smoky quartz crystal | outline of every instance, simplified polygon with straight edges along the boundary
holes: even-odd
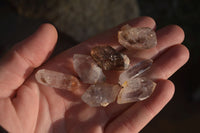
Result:
[[[118,52],[110,46],[97,46],[93,48],[92,47],[91,54],[91,55],[94,60],[98,65],[99,66],[104,70],[123,70],[128,68],[130,62],[129,58],[125,55]]]

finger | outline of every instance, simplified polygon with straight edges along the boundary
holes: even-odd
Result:
[[[181,45],[176,45],[170,48],[159,57],[155,60],[151,68],[145,75],[147,77],[153,79],[167,79],[173,74],[188,61],[189,57],[189,52],[187,48],[185,46]]]
[[[0,97],[6,97],[11,95],[15,89],[17,89],[31,73],[35,67],[37,67],[49,56],[53,49],[57,39],[57,34],[56,30],[52,25],[48,24],[44,24],[32,35],[28,38],[17,44],[17,46],[12,49],[0,62],[0,88],[1,90]]]
[[[157,49],[160,53],[161,52],[167,48],[176,44],[181,44],[183,41],[185,37],[185,35],[183,29],[177,25],[169,25],[162,29],[157,31],[158,42],[159,46],[158,44]]]
[[[173,83],[167,80],[163,80],[158,82],[155,91],[152,96],[148,99],[140,102],[138,102],[132,106],[130,108],[120,115],[109,124],[107,126],[105,129],[105,132],[108,133],[112,132],[113,133],[136,133],[140,131],[158,112],[167,104],[172,97],[174,93],[174,87]]]

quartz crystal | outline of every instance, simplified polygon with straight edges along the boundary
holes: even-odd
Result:
[[[153,62],[154,61],[150,59],[146,59],[146,60],[140,62],[135,65],[134,65],[125,71],[120,74],[119,79],[119,83],[122,87],[124,83],[125,85],[126,83],[130,78],[134,78],[140,75],[150,68]]]
[[[90,84],[94,84],[100,82],[104,82],[106,78],[102,71],[102,70],[93,60],[90,56],[79,54],[74,54],[73,59],[73,65],[74,69],[79,76],[82,81],[82,82]]]
[[[128,57],[125,55],[121,54],[114,49],[110,46],[98,46],[94,47],[91,51],[91,55],[95,62],[104,70],[114,70],[112,69],[120,70],[127,69],[129,65],[130,61]]]
[[[132,78],[127,81],[126,85],[124,85],[124,89],[123,87],[119,93],[117,100],[117,103],[120,104],[128,103],[133,102],[145,100],[147,98],[152,94],[156,86],[156,82],[155,84],[153,81],[143,77],[139,77],[135,78]]]
[[[153,47],[158,44],[157,43],[156,33],[151,28],[145,27],[131,27],[131,26],[127,24],[128,25],[123,26],[119,32],[118,33],[118,39],[119,43],[125,47],[125,48],[130,49],[148,49]]]
[[[92,107],[104,106],[104,107],[113,102],[114,102],[121,88],[119,85],[114,85],[106,83],[97,83],[99,84],[91,85],[82,96],[82,100],[86,103]]]
[[[76,89],[80,86],[79,80],[75,77],[71,75],[66,74],[54,71],[45,69],[41,69],[40,71],[39,69],[35,75],[36,80],[41,84],[51,87],[63,89],[66,89],[70,91],[74,91]]]

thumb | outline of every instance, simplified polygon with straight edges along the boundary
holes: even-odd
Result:
[[[0,62],[0,98],[10,96],[24,81],[31,73],[33,69],[41,65],[47,58],[51,53],[56,43],[57,39],[57,32],[53,25],[49,24],[44,24],[40,26],[36,32],[26,39],[20,42],[6,55],[2,59]]]

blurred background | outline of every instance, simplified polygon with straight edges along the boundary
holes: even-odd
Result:
[[[170,78],[175,83],[176,89],[174,97],[169,103],[140,133],[175,133],[179,132],[184,133],[192,132],[193,133],[200,132],[200,128],[199,124],[200,118],[200,81],[199,83],[200,67],[200,36],[199,28],[200,20],[200,0],[137,0],[82,0],[6,0],[0,0],[0,57],[0,58],[17,42],[24,39],[36,30],[41,23],[50,22],[57,27],[59,34],[58,42],[55,50],[54,55],[71,47],[88,38],[117,25],[127,20],[140,16],[151,16],[156,20],[158,29],[169,24],[176,24],[180,26],[184,29],[186,37],[183,43],[185,45],[189,48],[191,55],[189,62],[185,65]]]

